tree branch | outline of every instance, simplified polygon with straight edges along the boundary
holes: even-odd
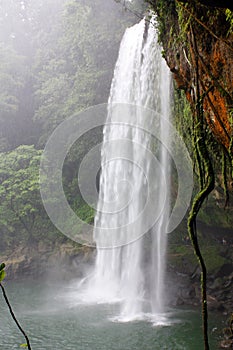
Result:
[[[11,315],[16,324],[20,331],[23,335],[26,341],[28,349],[31,350],[32,350],[29,340],[28,336],[27,335],[21,326],[16,318],[16,317],[13,311],[8,298],[6,294],[5,290],[1,282],[0,285],[0,286],[2,290],[3,296],[9,309]]]

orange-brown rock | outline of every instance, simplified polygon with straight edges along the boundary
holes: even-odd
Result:
[[[200,2],[193,0],[179,2],[174,0],[173,4],[170,8],[170,18],[166,20],[165,31],[161,37],[162,43],[164,48],[166,60],[172,72],[178,88],[185,90],[187,98],[195,110],[198,100],[198,95],[201,101],[205,119],[218,142],[221,143],[227,150],[231,146],[231,142],[233,131],[232,127],[233,101],[233,35],[230,31],[230,23],[226,18],[225,9],[218,9],[200,4]],[[170,37],[172,32],[174,38]],[[161,15],[160,21],[163,20]]]

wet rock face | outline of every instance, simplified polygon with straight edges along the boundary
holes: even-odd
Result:
[[[194,278],[193,275],[181,273],[177,271],[171,271],[171,269],[168,273],[169,277],[167,282],[167,290],[172,292],[168,296],[169,302],[172,306],[189,305],[195,306],[200,305],[201,297],[200,282],[200,275],[196,274]],[[219,277],[217,272],[209,276],[207,285],[208,295],[207,293],[208,310],[216,312],[220,312],[227,315],[233,308],[232,289],[233,291],[233,274],[221,277]]]
[[[197,102],[197,92],[199,93],[200,99],[204,113],[204,117],[218,142],[228,149],[232,146],[231,140],[232,136],[232,124],[233,90],[233,35],[230,31],[230,23],[226,18],[225,9],[206,6],[200,3],[206,3],[208,6],[209,0],[198,2],[193,0],[176,2],[175,6],[171,7],[163,27],[159,27],[164,29],[160,36],[164,50],[164,56],[170,68],[179,89],[183,89],[194,110]],[[163,14],[161,9],[155,4],[158,14],[159,21],[163,21]],[[223,1],[220,7],[227,7],[227,1]]]
[[[72,242],[68,242],[63,244],[51,245],[40,243],[34,247],[17,247],[14,251],[9,254],[2,255],[0,260],[5,262],[6,266],[6,280],[31,279],[47,278],[48,276],[54,280],[69,280],[75,278],[81,278],[85,272],[85,268],[94,263],[95,251],[88,247],[76,245]]]

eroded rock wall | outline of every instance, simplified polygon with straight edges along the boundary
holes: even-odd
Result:
[[[177,87],[185,91],[188,100],[194,109],[197,102],[197,92],[204,111],[204,117],[216,139],[228,151],[232,154],[232,128],[233,94],[233,36],[230,17],[231,15],[230,11],[223,8],[219,8],[207,6],[198,1],[192,0],[187,1],[159,0],[155,0],[150,2],[158,14],[160,39],[164,50],[163,54],[173,74],[177,84]],[[227,1],[223,1],[222,6],[227,5]]]

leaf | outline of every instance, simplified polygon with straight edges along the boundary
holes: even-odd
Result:
[[[3,270],[1,270],[0,273],[0,284],[2,282],[6,275],[5,271]]]
[[[1,263],[0,267],[0,271],[2,271],[5,267],[5,263]]]
[[[25,343],[19,345],[21,346],[19,347],[23,348],[27,348],[29,346]]]

